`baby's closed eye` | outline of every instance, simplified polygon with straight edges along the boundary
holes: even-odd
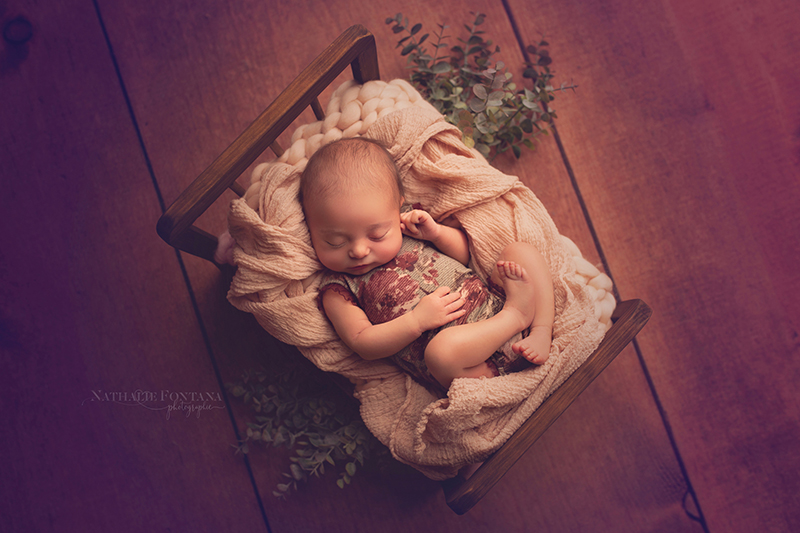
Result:
[[[370,236],[370,239],[374,241],[380,241],[384,239],[388,236],[389,230],[386,231],[379,235],[374,235]]]

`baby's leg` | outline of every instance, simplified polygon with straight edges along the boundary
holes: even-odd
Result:
[[[507,295],[506,305],[519,306],[533,306],[533,314],[530,322],[531,330],[529,335],[513,345],[513,350],[534,364],[542,364],[548,359],[552,338],[552,327],[554,319],[554,303],[553,288],[548,266],[540,252],[534,246],[524,243],[514,243],[505,248],[498,259],[497,267],[492,274],[492,280],[496,283],[503,281],[501,274],[504,270],[504,266],[509,260],[524,268],[528,275],[533,292],[530,291],[530,287],[520,288],[519,284],[507,283],[503,285]]]
[[[534,287],[524,268],[511,261],[504,261],[498,268],[498,277],[508,296],[503,309],[497,314],[487,319],[478,322],[451,327],[440,331],[429,343],[425,352],[425,362],[432,375],[445,387],[449,387],[452,380],[458,377],[491,377],[493,373],[485,361],[509,339],[529,326],[534,318]]]

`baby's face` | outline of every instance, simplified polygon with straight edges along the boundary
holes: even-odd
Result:
[[[355,275],[364,274],[388,262],[397,255],[402,244],[402,231],[400,225],[400,204],[391,192],[382,193],[370,190],[334,194],[329,198],[321,200],[314,199],[306,202],[305,209],[313,246],[321,263],[330,270]]]

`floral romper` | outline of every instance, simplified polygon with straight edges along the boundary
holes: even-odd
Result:
[[[496,314],[503,308],[505,297],[502,288],[492,283],[487,287],[473,271],[456,260],[441,253],[428,243],[404,236],[401,248],[397,256],[386,264],[363,275],[356,276],[328,271],[320,284],[320,298],[326,290],[334,290],[362,309],[373,324],[388,322],[412,310],[423,297],[433,292],[441,286],[448,286],[453,291],[461,291],[467,301],[463,307],[467,312],[464,316],[439,328],[424,332],[421,337],[390,358],[402,369],[418,380],[441,390],[441,386],[430,373],[424,361],[424,354],[427,344],[441,329],[486,319]],[[523,336],[518,334],[507,342],[486,361],[497,376],[525,368],[531,364],[511,350],[511,345]]]

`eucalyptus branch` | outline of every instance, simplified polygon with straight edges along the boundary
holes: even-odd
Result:
[[[439,50],[446,47],[445,25],[439,24],[433,58],[421,44],[428,34],[417,42],[414,36],[421,30],[422,24],[409,25],[409,20],[400,13],[385,20],[395,33],[408,32],[397,45],[403,47],[400,55],[407,56],[411,81],[425,98],[453,124],[460,128],[464,143],[469,147],[474,148],[491,160],[498,154],[511,149],[518,158],[521,153],[520,144],[534,150],[533,139],[540,134],[545,134],[556,115],[550,106],[556,92],[577,88],[573,85],[554,88],[551,84],[553,74],[548,67],[552,62],[548,48],[549,44],[543,39],[535,45],[528,45],[525,50],[526,61],[523,77],[531,80],[532,88],[518,88],[502,61],[494,61],[494,55],[500,52],[500,48],[484,37],[485,32],[479,28],[485,21],[485,14],[476,12],[471,25],[463,25],[467,32],[466,39],[458,38],[458,43],[450,49],[451,55],[440,58]]]
[[[362,467],[369,458],[382,450],[381,446],[364,425],[355,406],[329,383],[323,383],[321,379],[315,379],[304,372],[292,371],[271,375],[261,372],[246,372],[240,381],[226,385],[233,396],[241,399],[254,413],[253,421],[247,422],[246,435],[235,448],[238,453],[250,453],[250,444],[259,443],[276,447],[283,446],[292,450],[288,472],[283,472],[284,482],[278,483],[273,495],[283,498],[312,476],[320,477],[325,474],[325,466],[344,465],[337,478],[337,485],[343,487],[350,483],[358,468]]]

